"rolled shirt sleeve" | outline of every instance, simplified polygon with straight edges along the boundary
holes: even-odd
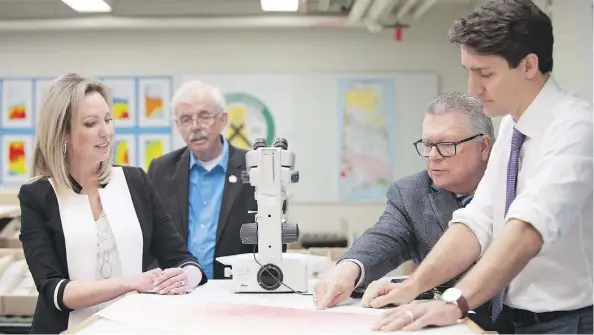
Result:
[[[449,226],[456,224],[463,224],[469,228],[475,235],[479,243],[481,248],[479,257],[481,257],[492,241],[493,237],[494,212],[493,205],[494,183],[501,182],[497,178],[498,163],[496,158],[507,154],[505,151],[506,145],[501,141],[496,141],[492,148],[491,155],[484,174],[478,185],[472,200],[468,205],[455,211],[452,216],[452,220],[449,222]],[[508,119],[504,119],[500,126],[498,138],[506,131],[506,127],[512,126]]]
[[[492,200],[488,191],[490,180],[487,178],[483,178],[479,184],[472,201],[465,207],[453,212],[452,219],[449,223],[450,227],[455,224],[463,224],[469,228],[475,235],[481,247],[479,258],[489,246],[492,241],[493,237]]]

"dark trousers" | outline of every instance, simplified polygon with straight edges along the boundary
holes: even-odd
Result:
[[[539,313],[504,306],[502,311],[496,322],[494,327],[497,332],[501,334],[593,334],[593,308],[591,306],[569,311],[559,311]]]
[[[484,330],[487,331],[492,331],[496,330],[494,327],[490,317],[491,313],[490,314],[491,309],[490,308],[491,303],[490,301],[474,309],[475,314],[469,314],[468,317]]]

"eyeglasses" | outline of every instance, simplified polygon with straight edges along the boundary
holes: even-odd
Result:
[[[446,142],[432,143],[426,142],[421,139],[413,143],[416,149],[418,154],[423,157],[428,157],[433,147],[437,147],[436,148],[439,154],[443,157],[450,157],[456,155],[457,151],[457,146],[462,143],[467,142],[484,135],[482,133],[454,142]]]
[[[208,114],[203,113],[199,114],[185,115],[175,119],[184,127],[190,127],[193,123],[194,120],[197,120],[198,124],[200,124],[204,126],[210,126],[214,123],[215,119],[219,114]]]

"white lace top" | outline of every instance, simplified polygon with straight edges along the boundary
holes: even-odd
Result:
[[[122,275],[121,265],[115,241],[109,222],[103,212],[99,219],[95,222],[98,238],[96,264],[96,280],[101,280],[119,277]],[[99,304],[95,306],[96,312],[106,307],[118,299],[114,299],[114,300]]]

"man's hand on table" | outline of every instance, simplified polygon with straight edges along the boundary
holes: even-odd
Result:
[[[154,287],[153,291],[159,294],[183,294],[188,293],[192,291],[191,285],[190,287],[188,272],[181,268],[170,268],[163,270],[160,276],[157,277],[154,282]]]
[[[349,299],[355,287],[356,281],[360,274],[360,269],[357,264],[349,261],[345,261],[338,264],[314,285],[314,304],[316,304],[317,309],[324,309],[333,307]]]
[[[457,324],[461,315],[460,309],[455,305],[446,303],[440,300],[432,300],[430,301],[414,302],[409,304],[405,304],[388,310],[383,314],[378,322],[372,330],[387,331],[392,331],[397,330],[410,331],[419,330],[428,326],[447,326]]]
[[[372,308],[381,308],[389,305],[393,305],[397,306],[408,303],[414,300],[420,293],[408,279],[401,283],[394,283],[383,281],[375,281],[370,284],[363,295],[361,303],[363,307]]]

